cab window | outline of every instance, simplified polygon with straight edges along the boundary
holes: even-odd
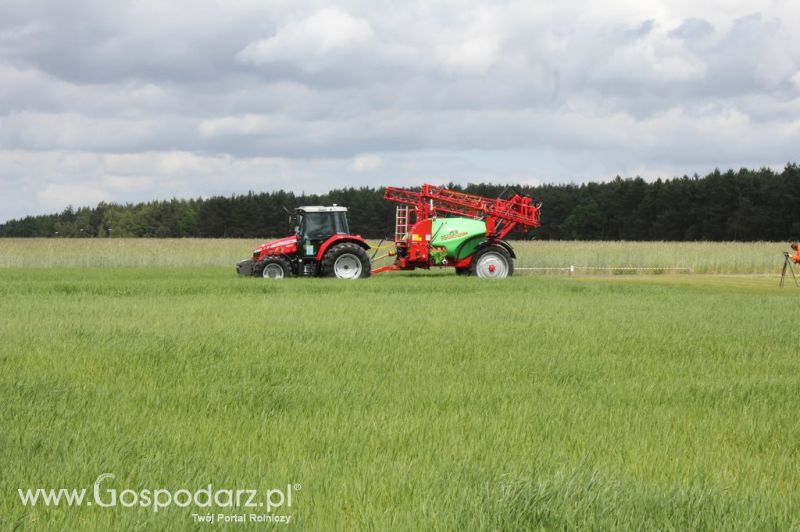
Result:
[[[304,237],[310,240],[321,240],[326,239],[336,232],[335,222],[330,213],[305,213],[303,218],[304,226]]]

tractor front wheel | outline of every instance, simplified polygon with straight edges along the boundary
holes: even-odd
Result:
[[[261,271],[262,277],[266,279],[281,279],[291,277],[292,272],[290,263],[286,259],[279,257],[270,257],[262,260]]]
[[[359,245],[349,242],[345,242],[334,246],[326,252],[323,258],[321,266],[323,275],[343,279],[356,279],[369,277],[371,273],[371,264],[370,259],[365,250]]]
[[[470,273],[481,278],[504,278],[513,275],[514,267],[512,258],[505,248],[498,246],[491,246],[478,251],[472,259],[470,267]]]

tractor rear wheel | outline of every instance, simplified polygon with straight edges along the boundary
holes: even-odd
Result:
[[[478,251],[473,257],[470,267],[470,274],[483,278],[504,278],[513,275],[514,267],[512,258],[505,248],[498,246],[491,246]]]
[[[292,271],[290,263],[285,259],[281,257],[269,257],[262,261],[261,273],[263,278],[268,279],[281,279],[291,277]]]
[[[345,242],[334,246],[325,253],[321,265],[323,275],[330,277],[336,277],[342,279],[356,279],[369,277],[371,273],[371,264],[370,259],[365,250],[360,246],[350,242]]]

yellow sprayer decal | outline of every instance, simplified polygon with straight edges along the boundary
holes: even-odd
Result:
[[[445,241],[461,238],[466,236],[470,234],[467,231],[461,232],[455,229],[454,229],[442,237],[438,240]]]

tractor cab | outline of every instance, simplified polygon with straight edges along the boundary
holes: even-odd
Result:
[[[314,256],[321,245],[334,235],[339,234],[350,234],[346,216],[347,208],[334,205],[329,207],[325,206],[309,206],[296,208],[292,218],[295,233],[303,255],[308,256]]]

